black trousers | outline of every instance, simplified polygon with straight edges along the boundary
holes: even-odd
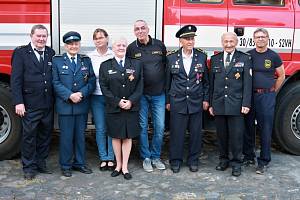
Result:
[[[45,167],[46,163],[46,159],[49,153],[49,149],[53,127],[53,108],[48,108],[50,109],[26,110],[25,117],[22,117],[22,131],[23,135],[22,135],[21,158],[24,172],[34,172],[38,168]]]
[[[220,152],[219,158],[221,162],[230,162],[232,166],[240,166],[242,161],[243,140],[244,128],[245,127],[244,122],[244,116],[236,116],[216,115],[215,118],[217,132],[219,147],[219,154]],[[228,154],[231,153],[231,155]]]
[[[171,165],[175,165],[183,163],[184,144],[184,140],[187,129],[188,128],[190,132],[189,145],[187,161],[187,165],[198,165],[199,159],[199,155],[201,151],[202,143],[201,145],[202,139],[202,111],[197,113],[189,114],[182,114],[174,112],[173,113],[171,109],[170,118],[170,157],[169,157]]]

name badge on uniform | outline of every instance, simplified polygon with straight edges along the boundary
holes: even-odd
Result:
[[[155,54],[162,55],[162,51],[152,51],[152,54],[155,55]]]
[[[109,75],[117,73],[117,71],[109,70],[108,69],[108,73]]]
[[[236,67],[244,67],[244,63],[242,62],[238,62],[233,66]]]
[[[271,62],[272,64],[271,60],[266,59],[264,63],[265,68],[269,69],[270,67],[271,69]]]
[[[133,56],[136,58],[141,57],[141,53],[137,53]]]

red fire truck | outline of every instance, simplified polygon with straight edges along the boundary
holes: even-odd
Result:
[[[64,33],[71,30],[79,31],[82,36],[82,49],[83,53],[93,50],[92,34],[94,29],[98,27],[106,29],[112,38],[122,36],[126,37],[130,41],[134,41],[134,37],[132,24],[138,19],[143,19],[147,21],[151,30],[150,34],[154,37],[163,40],[169,50],[178,48],[179,44],[175,36],[176,31],[184,24],[195,24],[198,29],[196,40],[196,46],[202,48],[210,56],[221,49],[220,35],[227,31],[233,31],[237,33],[239,41],[238,48],[243,51],[247,51],[255,46],[252,36],[253,31],[258,27],[268,28],[270,34],[269,47],[278,52],[283,60],[287,76],[284,84],[277,96],[276,115],[274,129],[274,137],[283,149],[291,153],[300,155],[300,0],[152,0],[132,0],[128,1],[114,0],[105,1],[93,0],[65,0],[61,1],[39,0],[0,0],[0,159],[10,158],[18,152],[21,138],[20,131],[21,126],[19,120],[14,113],[14,109],[11,103],[10,90],[9,86],[11,69],[10,62],[13,49],[30,41],[29,34],[31,26],[38,23],[46,25],[50,31],[49,45],[53,47],[57,53],[62,53],[63,49],[61,38]]]

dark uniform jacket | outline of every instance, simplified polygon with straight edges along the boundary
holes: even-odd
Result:
[[[121,99],[126,99],[132,101],[132,108],[128,111],[139,111],[140,103],[140,99],[143,91],[143,87],[142,70],[141,62],[135,59],[131,59],[126,57],[125,62],[125,67],[120,67],[117,62],[114,58],[108,60],[102,63],[99,72],[99,79],[101,90],[105,96],[106,102],[106,113],[117,113],[121,112],[121,108],[119,107],[119,103]]]
[[[13,53],[12,60],[12,70],[11,81],[12,97],[13,105],[21,104],[25,104],[25,109],[38,109],[51,108],[53,105],[52,72],[52,61],[51,63],[52,58],[55,53],[54,50],[48,47],[45,47],[44,58],[44,63],[42,64],[40,63],[33,50],[30,43],[28,45],[24,46],[17,47]]]
[[[166,102],[171,104],[171,110],[183,114],[189,114],[198,112],[202,110],[202,105],[203,101],[209,101],[209,85],[207,63],[207,56],[200,50],[193,48],[193,56],[189,74],[186,74],[183,63],[182,56],[182,47],[180,50],[176,51],[167,56],[167,73],[166,90],[167,98]]]
[[[212,105],[213,109],[215,115],[241,115],[241,106],[251,108],[251,102],[252,80],[251,71],[252,65],[251,58],[248,54],[235,50],[230,63],[228,67],[224,68],[223,52],[212,56],[211,61],[210,84],[210,105]]]
[[[77,57],[77,66],[75,70],[72,67],[72,65],[66,53],[62,55],[57,55],[53,57],[53,85],[56,97],[56,110],[58,114],[65,115],[71,115],[84,114],[88,113],[89,109],[89,98],[92,93],[95,89],[96,80],[90,58],[84,55],[78,54]],[[83,98],[81,102],[74,104],[69,98],[71,94],[77,92],[82,92]]]

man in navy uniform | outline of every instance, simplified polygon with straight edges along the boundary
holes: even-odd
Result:
[[[67,52],[62,55],[55,56],[53,59],[53,83],[56,99],[56,110],[58,114],[58,119],[60,130],[60,163],[63,175],[67,177],[72,176],[72,169],[84,173],[89,174],[93,171],[87,167],[85,160],[85,132],[88,112],[89,110],[89,100],[91,95],[95,88],[95,77],[90,58],[84,55],[78,53],[80,49],[80,43],[81,37],[79,33],[72,31],[70,31],[63,36],[64,47]]]
[[[285,78],[285,73],[282,61],[277,53],[268,48],[269,35],[267,30],[263,28],[259,28],[253,32],[253,36],[256,47],[248,52],[251,55],[253,63],[253,95],[252,108],[248,116],[246,116],[246,126],[247,128],[245,134],[243,151],[244,155],[244,164],[247,165],[255,164],[255,120],[256,118],[260,136],[261,147],[260,156],[257,158],[258,162],[256,173],[263,174],[268,164],[271,160],[271,142],[275,109],[276,93],[280,88]],[[275,73],[276,71],[277,79],[275,79]]]
[[[199,49],[194,48],[195,43],[196,29],[195,25],[185,25],[175,34],[183,47],[167,56],[167,77],[166,86],[167,102],[166,107],[170,112],[170,160],[171,170],[175,173],[179,172],[183,161],[184,139],[187,128],[189,129],[190,133],[187,163],[191,172],[197,172],[198,170],[199,155],[201,151],[202,133],[202,111],[208,109],[209,93],[209,85],[207,63],[207,56]]]
[[[244,130],[244,115],[249,112],[251,104],[251,94],[252,84],[251,69],[252,65],[250,56],[237,50],[236,47],[238,40],[235,33],[228,32],[223,34],[221,40],[224,51],[212,56],[211,61],[210,84],[210,102],[211,106],[209,109],[210,114],[215,116],[215,120],[219,145],[219,163],[216,167],[216,170],[225,171],[228,167],[230,162],[232,169],[232,176],[241,176],[242,145]],[[229,157],[229,151],[231,151],[232,156]]]
[[[22,123],[22,137],[21,158],[23,166],[24,176],[25,180],[32,180],[38,172],[43,173],[51,173],[46,165],[46,158],[48,157],[49,149],[53,127],[53,106],[52,83],[51,63],[52,58],[55,53],[54,50],[46,46],[48,35],[48,31],[46,27],[42,25],[34,25],[31,30],[31,41],[28,45],[17,47],[13,53],[12,60],[12,74],[11,78],[12,98],[16,114],[21,117]]]

